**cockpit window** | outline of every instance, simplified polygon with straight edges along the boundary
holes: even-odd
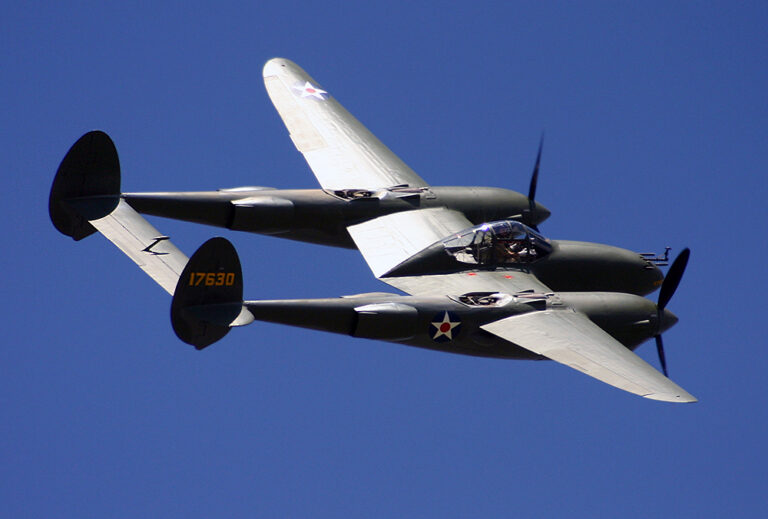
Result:
[[[551,246],[545,238],[530,228],[519,222],[512,220],[505,220],[485,224],[463,231],[453,237],[443,241],[446,252],[454,257],[458,262],[487,266],[497,266],[531,263],[549,254],[552,250]]]

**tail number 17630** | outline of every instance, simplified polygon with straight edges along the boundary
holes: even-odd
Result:
[[[189,283],[190,286],[230,286],[234,285],[235,277],[235,273],[229,272],[230,273],[218,272],[190,272]]]

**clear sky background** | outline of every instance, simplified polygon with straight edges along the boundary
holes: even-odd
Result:
[[[768,513],[766,298],[768,131],[768,3],[756,2],[300,2],[277,2],[161,3],[157,8],[143,2],[9,2],[0,17],[0,149],[3,166],[2,342],[0,370],[0,517],[765,517]],[[124,191],[201,190],[248,185],[314,189],[317,183],[283,127],[264,90],[261,67],[275,55],[294,59],[422,176],[432,184],[500,186],[526,192],[540,132],[546,132],[538,197],[554,214],[540,229],[548,237],[603,242],[643,252],[692,247],[692,261],[670,306],[681,322],[664,336],[671,378],[701,400],[693,405],[664,404],[630,395],[554,363],[477,359],[261,323],[237,330],[202,353],[178,341],[169,325],[169,296],[98,234],[78,243],[55,232],[46,214],[50,183],[64,153],[83,132],[100,127],[112,136],[120,153]],[[189,255],[210,236],[223,235],[233,241],[242,257],[248,299],[320,297],[384,290],[358,253],[158,219],[151,221]],[[652,341],[637,351],[657,366]]]

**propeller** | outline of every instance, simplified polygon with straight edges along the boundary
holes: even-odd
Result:
[[[657,322],[658,330],[660,330],[664,315],[664,310],[674,294],[681,280],[689,259],[690,253],[690,248],[685,248],[675,259],[668,271],[662,284],[659,294],[657,306]],[[655,337],[657,351],[664,375],[668,377],[668,374],[662,336],[660,331],[658,331]]]
[[[530,183],[528,196],[529,202],[529,209],[523,213],[523,223],[524,223],[538,232],[538,229],[535,223],[534,218],[536,211],[536,205],[535,198],[537,186],[543,143],[544,134],[542,133],[539,144],[538,151],[531,179]]]

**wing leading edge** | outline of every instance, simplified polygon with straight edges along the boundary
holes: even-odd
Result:
[[[378,139],[299,66],[287,59],[275,58],[268,61],[264,67],[263,74],[267,92],[290,134],[295,146],[303,155],[322,187],[331,190],[353,188],[373,190],[407,184],[411,187],[424,187],[429,185]]]
[[[481,326],[487,331],[529,350],[568,366],[617,388],[654,400],[685,403],[698,401],[697,399],[659,372],[596,325],[585,316],[569,309],[534,312],[506,318]]]

